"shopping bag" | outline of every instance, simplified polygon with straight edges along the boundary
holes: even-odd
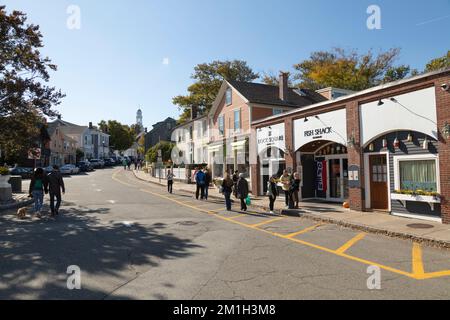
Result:
[[[251,205],[251,200],[250,196],[247,196],[246,201],[246,205],[249,206]]]

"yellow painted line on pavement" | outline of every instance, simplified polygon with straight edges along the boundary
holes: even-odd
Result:
[[[360,233],[341,247],[335,251],[338,253],[342,254],[346,252],[353,246],[358,242],[365,238],[366,234],[367,233]]]
[[[236,219],[242,217],[249,216],[246,214],[238,214],[240,215],[232,216],[233,217],[229,217],[227,218],[231,220]]]
[[[423,262],[422,257],[422,249],[420,244],[415,242],[413,245],[412,254],[412,268],[413,274],[419,277],[424,276],[425,274]]]
[[[305,241],[295,238],[295,236],[304,233],[306,233],[324,224],[323,223],[316,225],[293,234],[289,235],[285,235],[258,228],[235,220],[236,217],[227,217],[219,215],[213,215],[219,219],[233,223],[244,227],[250,229],[265,233],[282,239],[287,240],[312,248],[363,264],[370,266],[376,266],[384,270],[418,280],[425,280],[450,276],[450,270],[438,271],[440,272],[427,273],[421,272],[424,270],[422,260],[422,253],[420,245],[413,247],[413,272],[408,272],[381,264],[376,262],[360,258],[344,253]],[[145,192],[161,198],[163,198],[193,209],[197,211],[206,213],[211,215],[211,210],[206,210],[185,204],[183,202],[172,199],[163,195],[146,190],[140,189],[141,192]],[[129,184],[123,182],[113,176],[113,179],[128,186]]]
[[[252,227],[256,227],[256,228],[272,223],[285,219],[283,217],[279,217],[277,218],[276,218],[266,221],[256,224],[252,225]]]
[[[284,237],[282,238],[291,239],[292,239],[299,235],[307,233],[312,231],[325,224],[321,223],[316,225],[315,225],[302,230],[297,232],[282,236]]]

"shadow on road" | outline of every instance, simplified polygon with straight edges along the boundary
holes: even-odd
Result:
[[[145,226],[137,224],[128,226],[122,223],[100,221],[95,215],[108,213],[109,209],[105,208],[95,209],[77,207],[61,211],[61,216],[55,220],[48,218],[38,221],[18,221],[12,215],[0,215],[0,299],[104,299],[117,288],[141,274],[159,265],[159,260],[180,259],[193,254],[192,250],[199,247],[189,240],[176,237],[169,233],[165,233],[166,225],[161,223],[149,226]],[[82,290],[68,290],[66,286],[67,276],[67,268],[72,265],[80,266],[82,274]],[[131,297],[118,297],[114,298],[127,299]]]

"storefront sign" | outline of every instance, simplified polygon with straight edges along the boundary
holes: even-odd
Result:
[[[343,145],[347,145],[347,131],[346,110],[344,109],[343,109],[307,118],[306,122],[304,117],[294,121],[294,139],[295,149],[297,150],[309,143],[319,140],[332,141]]]
[[[285,127],[284,123],[275,125],[263,128],[257,129],[257,144],[258,154],[260,154],[269,148],[274,147],[279,149],[283,151],[286,149],[285,136]]]
[[[316,189],[317,191],[326,192],[327,190],[327,161],[317,161],[316,164],[317,169],[316,174]]]

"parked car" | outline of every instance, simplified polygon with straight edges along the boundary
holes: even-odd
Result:
[[[109,158],[110,159],[105,159],[104,162],[105,163],[105,167],[111,167],[115,165],[115,161],[114,160]]]
[[[80,161],[82,162],[78,162],[76,165],[80,170],[80,172],[89,172],[94,170],[94,169],[89,161]]]
[[[60,172],[63,174],[71,175],[74,174],[78,174],[80,171],[80,169],[74,165],[72,164],[66,164],[60,168]]]
[[[93,167],[95,169],[99,169],[104,168],[105,164],[102,160],[98,159],[93,159],[89,160],[89,161]]]
[[[17,167],[10,170],[10,174],[16,176],[21,176],[23,180],[24,179],[29,179],[32,177],[33,173],[33,168],[19,167]]]
[[[53,171],[53,166],[51,165],[42,169],[47,173],[47,174]]]

